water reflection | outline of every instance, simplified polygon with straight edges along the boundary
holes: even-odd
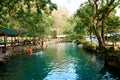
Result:
[[[46,78],[43,80],[76,80],[77,76],[77,74],[75,72],[75,68],[74,64],[70,64],[66,66],[65,64],[62,65],[56,68],[52,68],[52,69],[48,74]],[[66,68],[65,69],[65,67],[66,67]]]
[[[71,44],[70,46],[66,46],[66,44],[57,44],[58,48],[57,46],[56,53],[56,57],[49,65],[50,68],[51,66],[51,70],[48,74],[44,79],[45,80],[76,80],[77,78],[77,74],[74,72],[76,72],[75,65],[76,59],[71,57],[72,56],[69,56],[67,55],[65,50],[69,48],[70,48]],[[67,51],[71,54],[68,50]],[[72,60],[69,60],[70,59]]]
[[[22,55],[14,58],[5,65],[6,66],[0,67],[1,70],[0,71],[0,80],[119,80],[119,73],[115,72],[118,70],[113,70],[113,68],[104,67],[104,64],[101,58],[100,57],[80,49],[79,50],[75,44],[67,43],[60,43],[58,44],[50,44],[48,48],[44,49],[44,51],[37,52],[30,56],[26,55]]]

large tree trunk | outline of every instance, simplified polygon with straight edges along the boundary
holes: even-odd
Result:
[[[100,53],[106,55],[104,56],[105,58],[105,64],[109,64],[107,62],[107,51],[105,47],[105,43],[104,30],[104,26],[105,20],[108,16],[111,11],[120,4],[120,0],[106,0],[106,2],[103,1],[105,0],[88,0],[88,1],[92,8],[93,16],[93,23],[94,31],[96,35],[99,42],[99,49]]]
[[[88,0],[91,6],[92,6],[93,16],[93,25],[95,34],[99,42],[99,50],[100,54],[104,54],[105,65],[108,64],[107,59],[107,51],[105,47],[105,43],[104,32],[104,22],[106,18],[104,17],[107,17],[103,14],[102,13],[102,17],[103,18],[99,19],[99,15],[98,4],[97,5],[98,0],[94,0],[94,3],[91,2],[91,0]]]
[[[105,46],[104,42],[105,43],[103,39],[101,34],[105,34],[103,33],[101,33],[101,29],[102,31],[101,26],[102,25],[103,26],[101,23],[103,22],[99,21],[98,20],[98,11],[97,13],[98,9],[98,6],[96,1],[95,4],[94,3],[92,7],[93,11],[93,23],[94,31],[96,35],[99,42],[99,49],[100,53],[104,53]]]
[[[107,55],[107,50],[105,46],[105,42],[104,31],[104,25],[102,21],[102,24],[98,25],[100,24],[95,22],[100,22],[101,24],[101,21],[96,21],[96,18],[93,18],[94,23],[93,21],[94,27],[94,31],[96,35],[99,42],[99,52],[100,54],[104,54],[104,58],[105,62],[104,60],[106,66],[107,64],[108,66]],[[93,13],[93,15],[94,15],[94,14]],[[103,21],[104,21],[104,20],[103,19]],[[101,26],[102,26],[102,27],[101,28]]]

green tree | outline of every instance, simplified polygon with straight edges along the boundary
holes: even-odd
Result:
[[[111,32],[116,33],[120,31],[120,19],[117,15],[116,17],[116,12],[114,11],[113,13],[112,11],[105,22],[105,33],[110,33]]]
[[[92,14],[92,9],[91,9],[89,4],[87,2],[85,3],[80,5],[80,8],[79,8],[74,16],[76,19],[76,25],[74,29],[74,30],[76,33],[77,34],[80,36],[81,34],[81,37],[87,35],[89,35],[91,40],[91,44],[92,42],[92,36],[93,32],[92,23],[92,16],[91,18]]]
[[[28,36],[28,35],[31,36],[32,34],[33,38],[39,35],[42,35],[43,36],[46,32],[48,27],[46,26],[50,26],[51,22],[46,20],[51,20],[47,18],[49,17],[49,16],[54,9],[58,9],[57,8],[56,4],[52,3],[51,0],[4,0],[0,1],[0,25],[3,26],[9,26],[13,28],[18,29],[25,30],[22,32],[26,32],[28,33],[24,33]],[[44,14],[48,16],[46,18],[44,15]]]
[[[33,12],[37,12],[39,14],[45,14],[43,13],[48,14],[50,14],[52,10],[57,9],[57,8],[56,4],[52,3],[51,0],[34,0],[36,1],[32,0],[4,0],[0,1],[0,25],[5,26],[10,23],[10,20],[15,19],[21,18],[21,21],[24,16],[25,18],[25,15],[23,14],[30,12],[28,13]]]
[[[108,37],[111,38],[107,40],[114,42],[113,43],[113,50],[114,48],[114,43],[115,45],[116,41],[119,41],[119,34],[118,34],[120,30],[120,18],[114,14],[116,14],[115,10],[114,12],[111,12],[107,19],[105,23],[105,32],[106,34],[110,34],[112,36]]]
[[[95,34],[96,35],[99,42],[99,47],[100,53],[106,53],[105,43],[105,39],[104,35],[105,31],[104,32],[105,26],[105,21],[110,13],[111,12],[120,4],[120,0],[105,0],[107,1],[103,0],[88,0],[89,3],[92,9],[93,24],[93,26]]]
[[[67,19],[63,29],[63,34],[68,35],[68,38],[74,39],[75,37],[74,31],[74,27],[76,23],[76,19],[73,17],[71,17]]]
[[[51,34],[52,38],[57,38],[57,32],[58,31],[54,30],[50,32],[52,33]]]

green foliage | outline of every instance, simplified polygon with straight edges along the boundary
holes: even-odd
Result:
[[[80,8],[79,8],[74,16],[76,24],[74,28],[74,32],[76,33],[77,37],[78,38],[83,39],[85,35],[89,35],[93,34],[93,30],[92,26],[93,28],[92,21],[92,9],[91,9],[89,4],[87,2],[85,3],[80,5]]]
[[[28,30],[27,31],[32,33],[33,37],[34,36],[42,37],[48,34],[50,33],[48,33],[50,29],[49,29],[52,24],[52,20],[51,16],[47,16],[46,14],[42,14],[32,13],[27,13],[26,15],[21,22],[22,26],[21,28],[24,28],[24,30]]]
[[[110,13],[115,10],[116,7],[120,5],[120,0],[105,0],[107,1],[103,0],[88,0],[89,3],[92,9],[92,13],[93,15],[92,16],[93,20],[93,24],[94,32],[98,40],[99,44],[100,53],[102,53],[106,52],[105,49],[105,38],[104,33],[105,35],[105,22]]]
[[[84,42],[83,45],[83,47],[85,50],[92,51],[96,50],[96,46],[92,45],[90,42]]]
[[[78,9],[76,14],[73,16],[75,17],[77,21],[76,20],[76,25],[74,29],[74,30],[78,36],[78,34],[85,35],[90,35],[94,34],[96,35],[100,45],[101,46],[103,47],[104,45],[104,35],[106,31],[108,34],[108,29],[111,30],[113,29],[109,26],[111,25],[114,25],[114,32],[116,27],[116,30],[118,30],[119,20],[117,17],[113,19],[108,19],[109,20],[105,23],[106,20],[110,13],[110,12],[114,11],[115,7],[117,7],[118,6],[120,1],[118,0],[114,1],[116,0],[106,0],[108,1],[100,0],[88,0],[89,4],[87,3],[82,4],[79,9]],[[116,19],[117,21],[117,22],[115,21]],[[111,18],[111,16],[109,17]],[[105,26],[106,25],[108,26]]]
[[[51,34],[52,38],[57,38],[57,32],[58,31],[54,30],[50,32],[52,33]]]
[[[85,35],[88,35],[93,33],[93,29],[92,26],[93,28],[92,23],[92,9],[91,9],[89,4],[87,3],[83,3],[85,4],[80,5],[80,7],[77,11],[74,16],[69,18],[68,21],[69,25],[68,23],[66,28],[65,26],[64,33],[69,35],[73,38],[78,39],[83,39]]]
[[[8,26],[5,24],[9,23],[10,16],[11,17],[13,17],[14,16],[17,11],[18,13],[19,7],[18,5],[19,1],[20,0],[15,1],[17,0],[10,0],[12,1],[6,0],[1,0],[0,3],[0,25],[3,26]]]
[[[112,12],[108,17],[105,23],[107,25],[105,27],[106,31],[105,29],[106,33],[112,33],[119,32],[120,30],[120,19],[117,15],[116,17],[116,13],[114,12]]]
[[[31,35],[36,36],[44,36],[49,33],[49,28],[52,24],[52,18],[50,16],[51,11],[52,11],[57,8],[56,4],[52,3],[51,0],[3,0],[1,1],[0,2],[0,26],[5,26],[15,28],[18,32],[20,28],[20,30],[24,30],[23,33],[24,31],[27,35],[27,33],[31,33]]]
[[[114,43],[115,42],[119,41],[120,37],[120,35],[118,34],[120,30],[120,18],[114,14],[116,14],[115,10],[114,12],[111,12],[107,19],[105,23],[105,31],[107,35],[108,33],[112,35],[114,35],[109,37],[108,36],[107,41],[110,41]]]
[[[76,23],[75,18],[73,17],[69,17],[71,18],[68,18],[65,25],[63,30],[63,34],[69,35],[68,36],[68,38],[73,39],[75,38],[74,27]]]

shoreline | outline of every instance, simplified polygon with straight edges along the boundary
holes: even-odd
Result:
[[[111,46],[112,47],[111,45],[107,50],[107,61],[109,66],[113,66],[119,69],[120,71],[120,55],[118,54],[120,51],[119,49],[115,49],[115,51],[111,50]],[[82,44],[83,45],[79,44],[78,47],[81,48],[85,49],[86,51],[93,52],[93,53],[101,55],[104,59],[105,55],[106,54],[99,54],[99,50],[97,50],[95,45],[85,44],[86,45]]]
[[[21,45],[23,44],[15,46],[13,47],[15,48],[9,47],[7,47],[6,53],[2,53],[2,48],[0,48],[0,65],[3,65],[4,64],[13,57],[18,55],[27,54],[29,53],[27,53],[27,49],[30,45],[32,49],[32,53],[33,52],[37,50],[42,50],[42,48],[40,44],[32,45],[33,44]],[[47,46],[51,43],[59,43],[55,41],[57,40],[52,40],[54,41],[50,41],[44,42],[43,49],[47,47],[49,47]]]
[[[20,46],[15,46],[14,49],[9,48],[5,51],[7,52],[5,53],[0,52],[0,65],[4,65],[7,61],[14,57],[18,55],[27,54],[28,54],[27,51],[27,49],[29,45],[18,45]],[[39,46],[33,45],[35,46],[31,46],[34,53],[35,50],[41,50],[41,47]]]

